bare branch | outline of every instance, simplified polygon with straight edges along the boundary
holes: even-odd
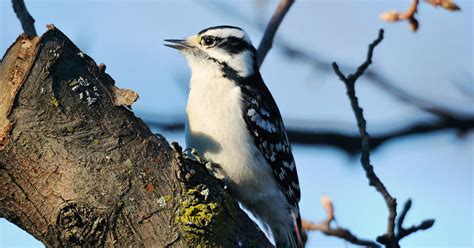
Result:
[[[405,218],[408,212],[411,207],[412,203],[411,199],[408,199],[405,203],[401,213],[400,214],[397,221],[397,232],[400,233],[403,229],[403,225],[402,227]]]
[[[424,221],[418,225],[415,225],[410,227],[406,229],[404,227],[401,232],[397,234],[397,242],[407,236],[418,231],[422,230],[426,230],[430,228],[434,225],[435,221],[434,219],[433,219],[424,220]]]
[[[35,20],[33,18],[29,13],[25,5],[23,0],[12,0],[13,8],[17,16],[21,23],[24,32],[30,37],[37,36],[37,34],[34,25]]]
[[[283,19],[293,3],[294,3],[294,0],[281,0],[276,9],[272,17],[267,26],[264,34],[257,51],[258,56],[257,63],[259,67],[260,67],[268,52],[272,46],[275,34]]]
[[[335,219],[334,208],[332,202],[328,196],[321,197],[321,202],[326,211],[327,216],[325,220],[318,224],[313,223],[309,221],[305,220],[302,221],[303,230],[306,232],[311,231],[320,231],[328,236],[332,236],[340,238],[349,242],[353,244],[359,245],[367,247],[380,247],[380,245],[375,242],[367,240],[360,239],[353,234],[347,229],[339,227],[335,228],[331,228],[331,224]]]
[[[321,145],[333,147],[344,151],[351,155],[359,153],[361,149],[361,140],[359,135],[344,131],[337,131],[322,127],[316,127],[311,121],[299,120],[287,120],[290,124],[286,126],[286,130],[289,140],[293,143],[315,145]],[[431,121],[416,121],[411,124],[372,135],[370,141],[370,149],[373,151],[386,143],[399,138],[416,135],[428,134],[439,131],[455,130],[461,133],[474,129],[474,115],[467,117],[459,117],[455,119],[442,119]],[[145,114],[144,121],[152,128],[159,129],[172,132],[184,130],[184,122],[181,118],[159,117],[151,117]],[[308,123],[305,128],[300,125],[290,125],[292,123]],[[342,126],[335,123],[331,123],[331,126]]]
[[[358,99],[355,92],[355,83],[357,80],[365,71],[372,62],[373,50],[383,39],[383,30],[381,29],[376,40],[369,45],[367,57],[364,63],[357,68],[356,72],[346,77],[340,70],[335,61],[333,64],[333,68],[336,74],[345,85],[347,92],[358,126],[360,135],[362,140],[361,157],[361,164],[365,171],[370,185],[376,188],[376,189],[383,197],[389,211],[388,224],[386,233],[378,237],[377,236],[377,241],[383,244],[387,247],[391,247],[396,248],[400,247],[399,240],[404,237],[419,230],[424,230],[429,228],[434,224],[434,220],[427,220],[421,223],[420,225],[411,227],[408,231],[402,227],[404,219],[411,205],[411,200],[406,203],[401,215],[397,226],[399,230],[398,234],[395,236],[395,219],[397,214],[396,209],[397,206],[396,199],[392,197],[384,185],[374,172],[373,167],[370,163],[370,140],[369,135],[366,129],[366,121],[363,115],[363,109],[359,106]]]
[[[425,220],[421,223],[419,225],[415,225],[408,228],[404,228],[403,225],[406,216],[412,204],[411,199],[408,199],[405,204],[399,217],[397,223],[397,234],[396,236],[397,242],[413,233],[421,230],[425,230],[428,229],[434,225],[435,221],[436,220],[432,219]]]
[[[375,150],[387,142],[394,140],[398,138],[416,135],[429,134],[434,132],[453,129],[461,133],[474,129],[474,116],[465,119],[447,120],[444,119],[427,122],[420,121],[400,128],[381,133],[371,136],[370,143],[370,147],[373,152]],[[288,136],[291,142],[303,144],[323,145],[330,146],[341,149],[350,154],[355,154],[361,151],[361,143],[360,136],[354,134],[350,134],[342,132],[332,131],[327,131],[296,128],[290,126],[286,128]]]
[[[394,231],[396,212],[396,199],[392,197],[384,185],[376,175],[370,162],[370,140],[366,128],[366,122],[363,115],[363,111],[358,102],[355,92],[355,82],[364,72],[372,62],[373,49],[383,40],[383,32],[382,28],[379,32],[378,37],[374,42],[370,44],[366,60],[361,66],[359,66],[355,73],[345,77],[339,69],[336,62],[333,63],[333,68],[335,72],[343,82],[345,84],[348,96],[357,121],[360,135],[362,140],[361,161],[362,166],[366,173],[370,185],[374,187],[383,197],[389,210],[388,225],[386,233],[376,239],[381,243],[391,247],[397,247]]]

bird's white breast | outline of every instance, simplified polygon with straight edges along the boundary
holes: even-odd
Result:
[[[268,189],[277,189],[271,170],[263,157],[255,145],[247,129],[246,124],[243,118],[241,89],[234,83],[221,75],[216,66],[214,74],[212,68],[203,68],[199,70],[193,70],[189,96],[186,110],[187,114],[186,139],[187,146],[197,149],[204,158],[220,165],[224,171],[224,175],[236,189],[239,195],[238,200],[251,203],[253,198],[260,198],[275,193]]]

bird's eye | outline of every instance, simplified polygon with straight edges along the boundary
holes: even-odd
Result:
[[[201,40],[201,44],[205,46],[210,47],[215,45],[216,41],[215,37],[211,36],[204,36]]]

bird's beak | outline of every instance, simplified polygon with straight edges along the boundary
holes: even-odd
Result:
[[[164,44],[164,45],[178,50],[182,50],[187,49],[192,47],[186,40],[170,39],[166,39],[163,41],[168,42],[172,44]]]

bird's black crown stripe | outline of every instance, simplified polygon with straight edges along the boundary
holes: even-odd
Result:
[[[216,26],[207,28],[202,30],[198,33],[200,35],[210,30],[220,29],[224,29],[226,28],[242,30],[241,28],[233,26],[227,25],[219,25],[221,26]]]

